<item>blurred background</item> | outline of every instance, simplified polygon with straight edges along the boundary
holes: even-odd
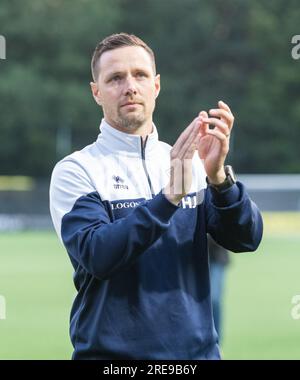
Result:
[[[299,34],[300,6],[298,0],[184,0],[29,0],[25,2],[14,0],[0,0],[0,34],[6,41],[6,55],[0,54],[0,134],[1,138],[0,161],[0,359],[69,359],[72,351],[68,334],[70,309],[75,292],[72,282],[72,267],[53,230],[48,208],[48,191],[51,172],[56,162],[66,155],[93,142],[97,137],[102,116],[90,93],[90,60],[96,44],[109,34],[123,31],[136,34],[151,46],[156,55],[157,69],[161,76],[162,89],[158,100],[154,119],[160,134],[160,139],[173,144],[179,134],[200,110],[215,107],[220,98],[229,104],[235,116],[235,120],[228,163],[233,165],[239,177],[247,186],[250,194],[263,212],[265,223],[264,240],[256,253],[236,255],[232,254],[226,270],[223,304],[223,333],[221,346],[224,359],[300,359],[300,315],[297,311],[297,296],[300,292],[300,174],[300,58],[291,52],[298,47],[290,41]]]

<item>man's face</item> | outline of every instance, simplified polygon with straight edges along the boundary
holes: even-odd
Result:
[[[91,83],[93,95],[97,103],[102,106],[105,119],[112,126],[128,133],[136,131],[140,127],[148,125],[152,125],[152,116],[155,106],[155,100],[159,93],[160,87],[160,79],[159,75],[155,75],[150,55],[144,48],[136,46],[127,46],[104,52],[100,58],[99,67],[99,75],[96,83]]]

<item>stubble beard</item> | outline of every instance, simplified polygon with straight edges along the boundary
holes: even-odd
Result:
[[[122,130],[134,131],[138,129],[144,124],[146,120],[145,113],[143,112],[134,112],[126,114],[126,115],[122,114],[121,110],[119,108],[118,113],[118,119],[117,123]]]

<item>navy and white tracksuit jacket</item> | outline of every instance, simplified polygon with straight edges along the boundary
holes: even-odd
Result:
[[[71,312],[70,323],[70,334],[74,348],[73,359],[216,359],[220,358],[217,335],[213,323],[210,293],[207,242],[206,234],[210,233],[217,242],[229,250],[237,252],[256,250],[262,236],[262,219],[257,207],[250,199],[243,185],[239,182],[221,194],[206,186],[206,175],[202,163],[196,153],[193,159],[193,183],[189,194],[176,206],[170,203],[161,192],[169,180],[171,146],[159,141],[156,126],[143,144],[140,136],[123,133],[111,127],[103,120],[100,127],[100,133],[96,142],[66,157],[55,166],[50,184],[50,209],[55,228],[68,253],[74,269],[74,281],[77,292]]]

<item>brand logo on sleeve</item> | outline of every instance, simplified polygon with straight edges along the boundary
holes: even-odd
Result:
[[[202,203],[203,203],[204,197],[204,191],[203,189],[195,193],[189,194],[182,199],[179,205],[184,209],[189,208],[195,208]]]

